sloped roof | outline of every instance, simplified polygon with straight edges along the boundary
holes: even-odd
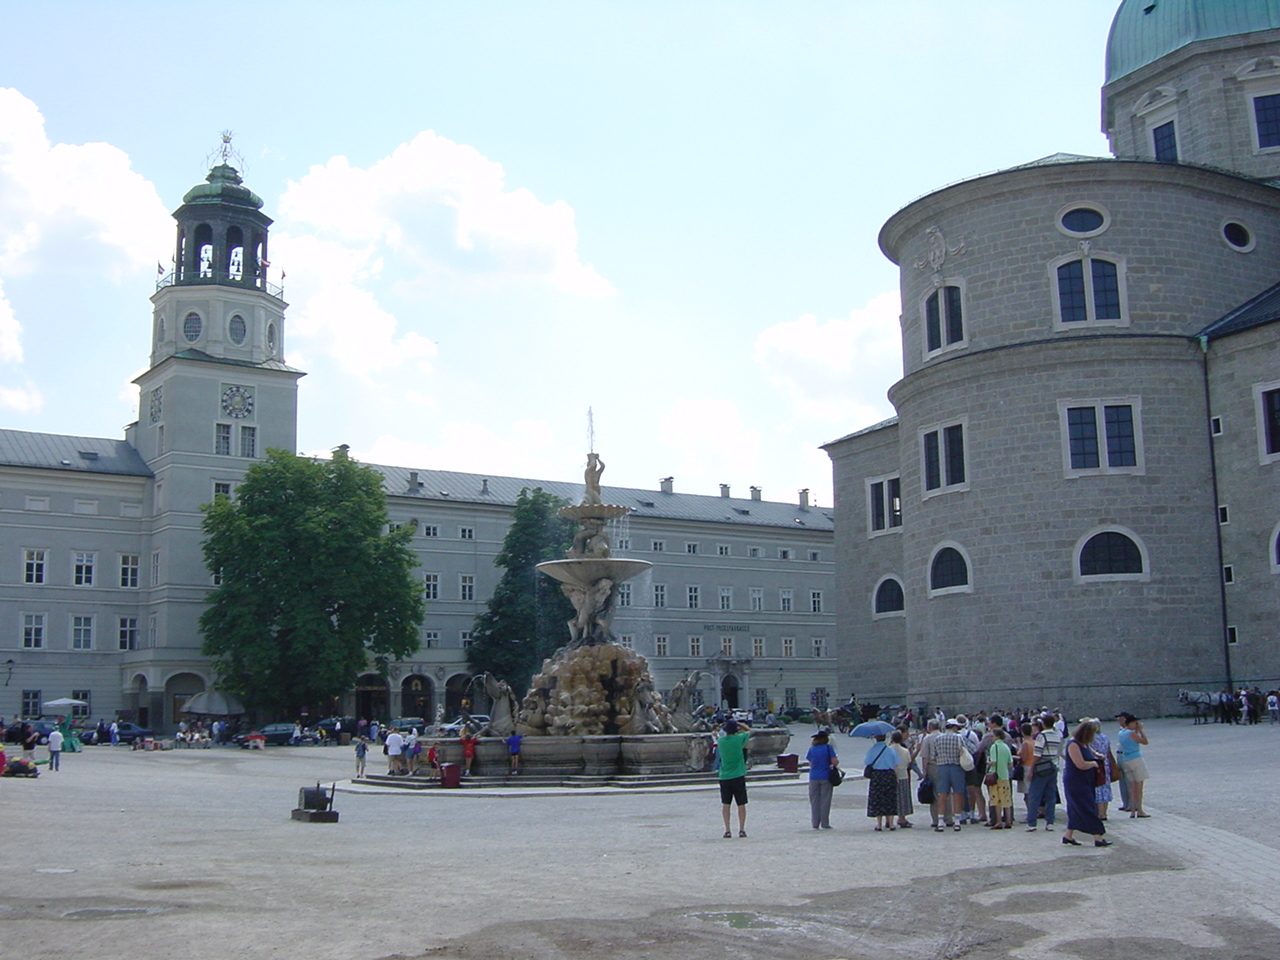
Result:
[[[188,348],[171,355],[177,358],[218,364],[274,370],[305,375],[304,371],[289,366],[279,361],[273,360],[258,362],[240,359],[216,357],[204,351],[194,348]]]
[[[1213,340],[1280,320],[1280,283],[1277,283],[1229,312],[1203,329],[1198,336]]]
[[[880,422],[850,433],[820,446],[821,449],[826,449],[840,443],[856,437],[876,432],[891,427],[897,426],[898,422],[898,417],[894,416]]]
[[[85,473],[151,477],[152,472],[134,448],[122,440],[91,438],[0,429],[0,465],[47,469]]]
[[[783,503],[745,498],[676,493],[604,485],[601,492],[605,502],[634,508],[632,516],[826,531],[834,530],[832,508],[802,508],[796,503]],[[369,465],[383,474],[387,495],[423,501],[424,506],[432,502],[459,502],[513,507],[522,488],[538,488],[576,504],[582,497],[584,484],[433,470],[417,470],[419,487],[410,489],[410,468],[379,465]]]

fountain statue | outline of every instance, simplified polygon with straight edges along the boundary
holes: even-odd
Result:
[[[612,557],[607,524],[630,513],[631,507],[604,503],[599,481],[606,465],[596,452],[588,453],[584,495],[580,504],[561,508],[559,514],[580,524],[565,559],[539,563],[536,569],[557,580],[574,607],[575,617],[568,622],[569,642],[543,664],[521,706],[517,728],[522,734],[564,736],[636,735],[676,732],[665,704],[656,690],[644,656],[615,644],[611,624],[618,584],[647,571],[652,565],[648,561]]]

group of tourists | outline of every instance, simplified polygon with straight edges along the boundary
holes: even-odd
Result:
[[[387,759],[389,776],[414,776],[424,769],[429,779],[441,779],[443,771],[441,749],[446,740],[421,738],[416,727],[403,734],[395,726],[385,729],[382,741],[382,751]],[[478,736],[468,728],[464,728],[457,740],[462,749],[462,776],[470,778],[479,742]],[[356,778],[365,777],[368,752],[371,746],[376,746],[378,741],[359,734],[355,740]],[[519,774],[522,734],[514,733],[504,739],[507,752],[510,774]]]
[[[1148,775],[1141,748],[1149,742],[1140,719],[1125,711],[1115,716],[1120,725],[1114,747],[1098,718],[1082,717],[1070,731],[1064,717],[1049,710],[1019,721],[997,713],[979,718],[934,716],[918,734],[905,724],[875,737],[863,757],[863,774],[868,783],[867,818],[875,820],[875,833],[912,828],[916,801],[929,810],[930,828],[936,832],[960,832],[965,824],[997,830],[1013,829],[1016,820],[1015,793],[1023,798],[1022,824],[1027,832],[1056,829],[1057,809],[1065,799],[1067,824],[1061,842],[1078,847],[1077,833],[1090,836],[1097,847],[1109,846],[1105,825],[1115,786],[1121,796],[1121,809],[1134,818],[1146,818],[1143,789]],[[828,731],[818,730],[808,751],[810,817],[813,830],[829,829],[833,788],[844,777]]]

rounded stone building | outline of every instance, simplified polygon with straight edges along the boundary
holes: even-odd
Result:
[[[1273,459],[1280,459],[1279,315],[1280,191],[1268,178],[1280,176],[1280,16],[1267,3],[1146,1],[1121,4],[1108,43],[1104,119],[1114,158],[1058,155],[944,188],[903,207],[881,229],[880,248],[901,270],[903,378],[889,390],[898,417],[826,445],[836,472],[841,686],[868,701],[940,704],[948,709],[1059,705],[1073,712],[1169,712],[1180,688],[1218,689],[1229,683],[1276,685],[1280,502]]]

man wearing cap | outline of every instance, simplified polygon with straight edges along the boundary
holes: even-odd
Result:
[[[745,824],[747,798],[745,749],[750,736],[749,725],[730,719],[724,723],[717,747],[720,764],[719,771],[719,780],[724,828],[724,838],[731,838],[730,819],[730,803],[737,802],[739,837],[746,837]]]
[[[935,787],[945,824],[957,833],[962,828],[956,818],[962,809],[966,786],[964,772],[960,760],[962,750],[972,754],[973,748],[967,740],[960,735],[961,724],[956,718],[946,720],[945,730],[936,737],[931,746],[931,754],[937,769]],[[945,827],[935,824],[935,832],[943,832]]]

